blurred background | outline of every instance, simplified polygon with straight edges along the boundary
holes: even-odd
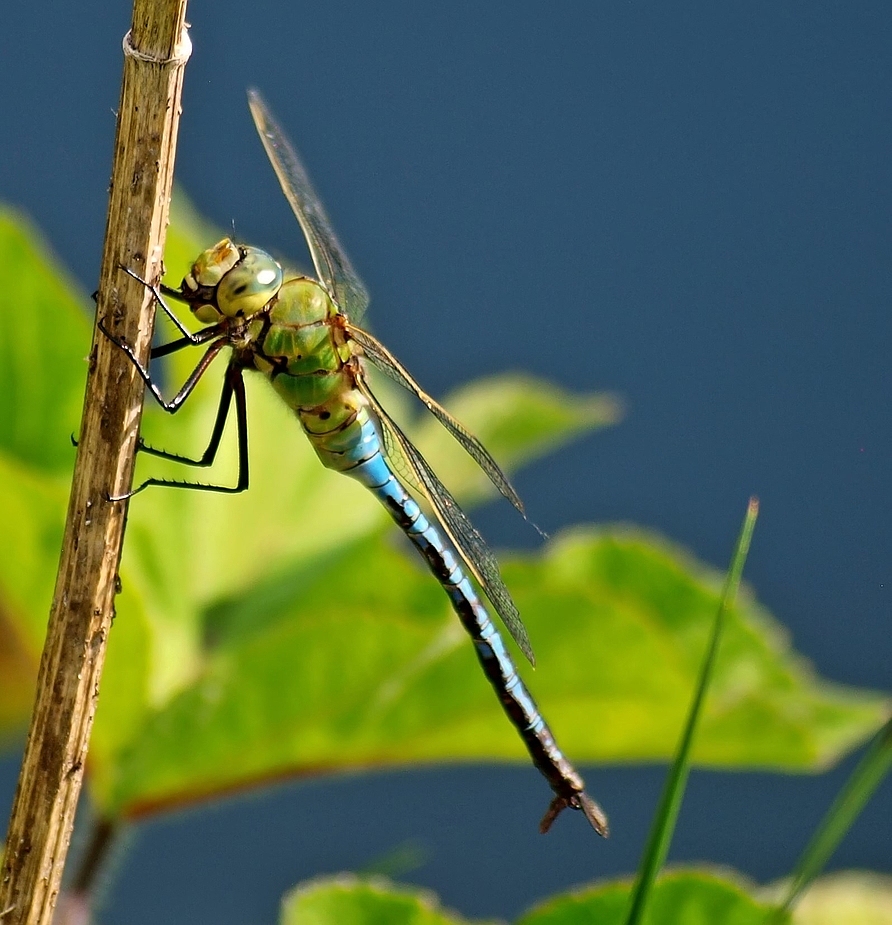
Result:
[[[188,12],[194,49],[186,77],[176,179],[203,214],[241,239],[305,259],[299,233],[249,121],[244,88],[259,87],[299,147],[344,244],[371,291],[373,329],[434,396],[488,372],[525,369],[578,391],[611,390],[626,401],[625,421],[519,473],[516,481],[534,520],[551,533],[578,522],[631,522],[658,530],[713,565],[725,567],[749,493],[761,496],[762,514],[746,573],[749,582],[822,676],[862,687],[889,688],[892,435],[889,428],[890,140],[892,13],[886,3],[750,3],[734,10],[708,3],[541,6],[302,4],[193,0]],[[535,770],[521,766],[370,774],[291,785],[156,821],[137,830],[106,898],[104,921],[270,922],[285,888],[316,873],[366,868],[404,854],[422,862],[402,878],[428,886],[465,915],[513,915],[535,899],[572,883],[634,871],[664,774],[661,768],[590,768],[586,780],[610,814],[614,835],[601,843],[578,818],[563,818],[546,839],[536,833],[543,789]],[[0,198],[27,211],[86,294],[98,278],[128,4],[91,1],[71,6],[38,1],[5,9],[0,49]],[[695,772],[671,860],[712,860],[764,881],[784,874],[851,768],[853,761],[820,777]],[[888,780],[830,865],[892,870],[888,836],[892,789]],[[533,547],[537,537],[502,504],[478,510],[475,519],[495,547]],[[19,756],[0,758],[0,815],[6,824]]]

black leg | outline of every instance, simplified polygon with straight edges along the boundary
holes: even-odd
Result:
[[[216,336],[225,332],[223,324],[219,323],[203,329],[195,333],[190,332],[166,303],[163,296],[167,296],[182,301],[188,301],[181,292],[163,284],[157,287],[145,280],[133,271],[123,265],[118,265],[121,269],[151,291],[155,301],[181,333],[182,337],[170,343],[154,348],[150,355],[152,360],[172,353],[189,346],[196,346],[204,343]]]
[[[228,369],[224,379],[223,386],[212,432],[208,445],[202,456],[197,459],[159,449],[144,443],[140,436],[139,445],[139,450],[149,455],[187,465],[198,467],[206,467],[212,465],[215,459],[225,425],[234,392],[233,382]]]
[[[178,291],[165,286],[160,289],[120,263],[122,270],[150,290],[156,302],[184,337],[193,344],[201,343],[199,336],[192,334],[178,318],[164,300],[163,295],[183,299]]]
[[[187,347],[200,345],[215,337],[225,333],[223,325],[215,325],[200,331],[196,334],[180,338],[167,344],[157,346],[151,350],[150,359],[156,359],[174,353]]]
[[[109,501],[120,501],[129,498],[150,486],[162,486],[234,494],[246,490],[249,485],[249,471],[246,399],[242,368],[231,362],[227,369],[217,414],[209,444],[201,458],[197,460],[149,447],[140,442],[140,449],[152,455],[188,465],[203,467],[213,464],[219,446],[233,396],[235,400],[238,437],[239,475],[236,486],[226,486],[153,478],[148,479],[135,489],[121,496],[109,497]]]
[[[228,345],[228,340],[223,337],[211,343],[203,356],[179,391],[170,402],[166,401],[146,368],[142,365],[130,346],[125,342],[109,332],[101,320],[98,324],[100,331],[128,356],[148,389],[160,406],[169,413],[176,413],[194,389],[201,377],[222,348]]]

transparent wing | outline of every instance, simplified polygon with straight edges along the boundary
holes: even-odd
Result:
[[[445,409],[423,390],[401,363],[373,335],[349,323],[347,329],[349,334],[363,349],[366,356],[373,365],[419,398],[483,470],[503,496],[507,498],[522,515],[526,517],[524,505],[508,478],[482,443]]]
[[[364,380],[357,376],[357,383],[378,417],[382,433],[386,455],[398,474],[402,474],[430,503],[440,524],[471,573],[478,582],[514,639],[531,664],[536,664],[531,643],[516,606],[501,576],[497,560],[487,544],[418,450],[381,406]]]
[[[369,302],[368,292],[339,243],[331,224],[296,151],[278,124],[257,90],[248,90],[248,96],[250,109],[259,135],[286,197],[303,230],[319,280],[326,286],[339,307],[348,317],[357,320],[361,318]]]

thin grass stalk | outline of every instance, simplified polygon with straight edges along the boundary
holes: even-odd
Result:
[[[712,677],[727,613],[734,603],[758,514],[758,500],[751,497],[729,567],[708,647],[703,660],[695,692],[675,758],[671,767],[642,859],[634,888],[626,921],[627,925],[640,925],[657,876],[665,861],[673,835],[689,772],[692,743]]]
[[[812,882],[820,873],[871,797],[892,768],[892,717],[878,733],[825,815],[804,851],[792,873],[786,897],[779,907],[781,913],[790,911]]]

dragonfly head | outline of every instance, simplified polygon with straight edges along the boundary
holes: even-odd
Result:
[[[196,317],[203,323],[215,323],[227,318],[248,318],[262,309],[277,293],[283,282],[283,269],[269,254],[257,248],[237,246],[227,237],[211,248],[205,251],[197,258],[181,286],[182,298],[187,301]]]

